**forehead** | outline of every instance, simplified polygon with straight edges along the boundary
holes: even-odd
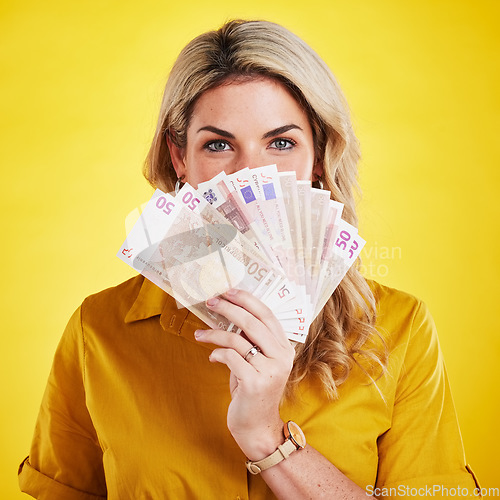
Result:
[[[240,121],[243,125],[250,120],[266,122],[270,121],[279,122],[292,120],[309,121],[306,110],[287,87],[277,80],[265,77],[254,77],[250,78],[241,78],[229,80],[218,86],[202,93],[193,106],[190,118],[190,125],[193,121],[206,120],[215,120],[226,122]]]

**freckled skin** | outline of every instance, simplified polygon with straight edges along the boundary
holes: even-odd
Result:
[[[282,84],[268,78],[260,78],[255,80],[226,84],[203,93],[195,105],[187,132],[187,146],[179,149],[168,140],[169,148],[177,175],[196,187],[199,183],[210,179],[223,170],[229,174],[246,167],[252,168],[276,163],[279,171],[296,171],[298,179],[310,180],[313,174],[321,176],[321,165],[315,164],[313,134],[307,115],[295,99]]]

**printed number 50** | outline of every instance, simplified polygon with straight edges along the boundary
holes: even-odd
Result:
[[[340,232],[340,237],[336,240],[335,244],[343,250],[346,250],[348,240],[349,241],[351,237],[351,235],[346,231],[344,230]]]
[[[175,205],[171,202],[167,202],[166,198],[164,197],[159,197],[156,202],[156,207],[161,210],[168,215],[169,214],[170,214]]]
[[[340,232],[340,237],[336,240],[335,244],[343,250],[347,250],[347,242],[351,239],[351,235],[346,231],[344,230]],[[358,247],[358,242],[354,241],[353,240],[353,244],[350,246],[349,253],[349,257],[347,258],[351,259],[353,256]]]
[[[182,200],[188,207],[190,210],[194,211],[196,207],[196,205],[200,203],[199,199],[194,197],[192,193],[188,191],[189,192],[186,192]]]

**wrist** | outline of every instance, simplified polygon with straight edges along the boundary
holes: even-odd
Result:
[[[287,459],[294,452],[301,449],[304,449],[306,445],[306,440],[304,434],[298,425],[294,422],[290,420],[284,425],[283,432],[285,439],[283,443],[279,445],[275,451],[262,459],[256,460],[248,459],[246,462],[246,467],[251,474],[258,474],[278,464],[282,461]]]
[[[276,450],[279,445],[283,443],[284,436],[283,429],[284,423],[279,417],[278,420],[264,427],[258,427],[243,433],[233,433],[233,437],[246,457],[250,460],[254,461],[263,459]]]

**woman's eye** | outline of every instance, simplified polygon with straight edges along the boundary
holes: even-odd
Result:
[[[206,144],[205,146],[208,150],[212,151],[216,151],[216,152],[229,150],[230,148],[229,144],[225,141],[221,140],[215,140],[217,141],[212,141]]]
[[[279,138],[280,139],[276,139],[271,143],[270,147],[275,149],[282,150],[290,149],[297,144],[293,141],[289,139]]]

